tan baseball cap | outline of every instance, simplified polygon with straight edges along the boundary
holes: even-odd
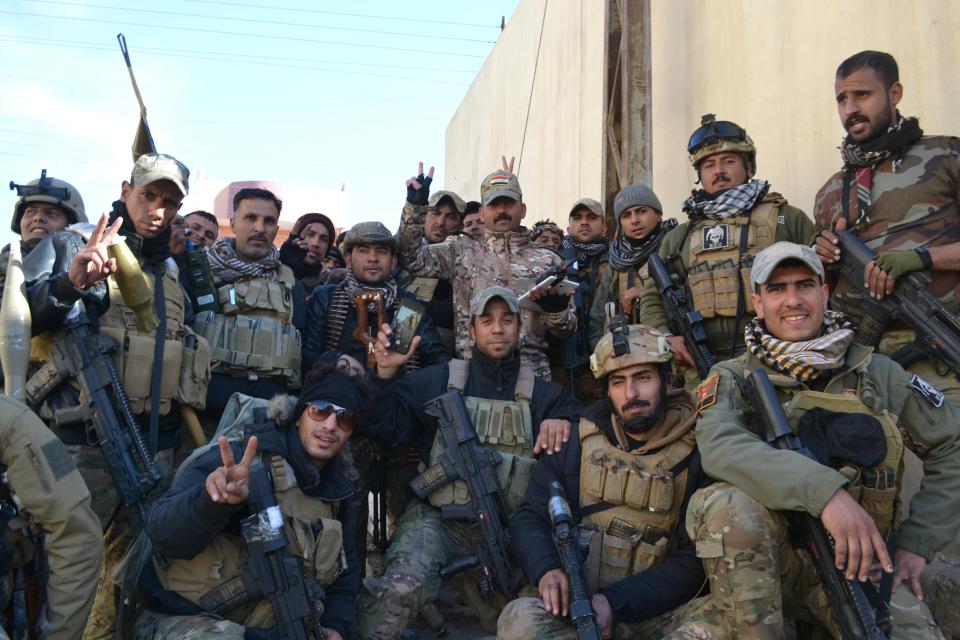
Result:
[[[499,286],[492,286],[481,290],[472,297],[470,303],[470,315],[471,319],[478,315],[482,315],[491,299],[499,297],[504,300],[511,312],[515,313],[519,313],[520,309],[519,301],[515,293],[505,287]]]
[[[355,245],[381,245],[388,246],[394,254],[399,254],[399,239],[390,232],[385,225],[377,221],[369,221],[355,224],[351,229],[346,232],[342,247],[343,255],[349,254]]]
[[[189,169],[182,163],[172,156],[166,154],[148,153],[140,156],[135,163],[131,175],[131,183],[138,188],[162,180],[168,180],[174,183],[185,197],[188,193]]]
[[[585,208],[589,210],[593,213],[601,217],[604,217],[604,212],[600,202],[591,198],[582,198],[574,203],[570,209],[568,215],[571,215],[580,208]]]
[[[466,208],[466,204],[460,196],[452,191],[442,190],[436,192],[429,197],[427,208],[433,210],[435,210],[443,198],[449,198],[451,201],[454,207],[461,216],[464,214]]]
[[[486,176],[482,182],[480,190],[481,194],[481,202],[484,207],[494,200],[501,197],[506,197],[516,200],[522,200],[522,193],[517,176],[512,173],[504,171],[496,171]]]
[[[751,281],[754,286],[766,283],[777,266],[784,261],[790,259],[798,260],[806,265],[824,281],[825,272],[822,264],[813,248],[808,246],[785,241],[780,241],[759,252],[754,259],[751,271]]]

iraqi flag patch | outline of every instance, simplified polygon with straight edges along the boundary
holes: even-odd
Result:
[[[935,407],[941,407],[944,401],[945,395],[931,384],[919,376],[914,374],[911,380],[911,387],[926,399],[929,403]]]
[[[698,413],[716,403],[717,397],[717,392],[720,379],[720,375],[716,373],[708,376],[706,380],[699,384],[696,391],[698,402],[697,411]]]
[[[511,176],[506,174],[497,174],[490,177],[489,181],[490,187],[508,185],[511,180]]]

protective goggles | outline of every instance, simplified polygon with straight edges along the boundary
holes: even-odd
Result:
[[[691,136],[688,143],[688,153],[692,155],[702,148],[718,144],[720,140],[728,140],[742,142],[746,140],[746,131],[735,123],[728,121],[717,121],[705,118],[701,126]]]
[[[340,407],[332,403],[321,400],[316,400],[307,404],[305,411],[310,419],[320,422],[325,421],[331,414],[335,414],[338,426],[345,431],[351,431],[355,428],[356,422],[356,415],[352,410]]]

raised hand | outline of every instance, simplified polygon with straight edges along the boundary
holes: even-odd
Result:
[[[429,200],[430,184],[432,183],[434,172],[434,166],[430,167],[427,176],[424,175],[424,165],[421,160],[418,164],[418,170],[417,174],[406,181],[407,193],[407,201],[412,204],[422,206],[426,206]]]
[[[392,330],[389,324],[385,323],[380,326],[374,346],[374,352],[377,368],[377,374],[380,379],[391,379],[403,365],[412,357],[420,343],[420,336],[415,336],[412,340],[409,350],[405,353],[393,350],[391,343]]]
[[[253,435],[249,440],[240,463],[235,463],[232,450],[227,439],[221,435],[218,441],[223,466],[219,467],[209,474],[205,482],[205,487],[209,496],[214,502],[233,505],[243,503],[249,495],[249,477],[250,469],[257,451],[257,438]]]
[[[514,173],[515,160],[515,156],[511,156],[509,163],[505,156],[501,156],[502,168],[503,171],[511,173]]]
[[[86,245],[75,254],[68,272],[68,278],[72,285],[79,289],[86,289],[104,280],[117,269],[116,260],[109,257],[107,248],[112,242],[123,222],[122,218],[118,218],[107,228],[107,214],[102,214]]]

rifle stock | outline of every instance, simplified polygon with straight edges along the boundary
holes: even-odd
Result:
[[[835,567],[833,545],[821,521],[804,512],[791,511],[786,513],[793,539],[810,554],[815,570],[829,602],[834,621],[843,640],[867,639],[872,640],[885,640],[889,636],[880,628],[888,626],[889,618],[887,603],[883,602],[873,584],[846,579],[842,571]],[[760,418],[765,430],[766,440],[775,448],[793,451],[816,460],[789,425],[766,371],[758,368],[750,373],[746,381],[747,401]]]

